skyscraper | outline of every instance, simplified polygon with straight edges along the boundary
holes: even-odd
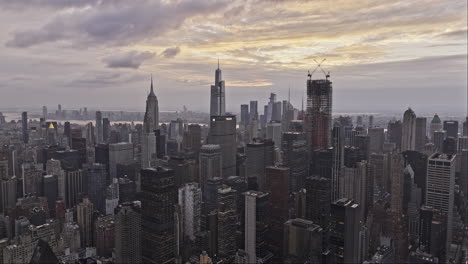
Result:
[[[442,130],[438,130],[433,133],[433,142],[435,146],[436,150],[438,150],[440,153],[443,149],[443,143],[447,136],[447,135],[446,131]]]
[[[237,150],[236,135],[236,115],[224,115],[222,116],[211,116],[210,121],[210,126],[208,138],[208,144],[218,144],[221,148],[223,174],[222,174],[224,178],[235,175],[236,173],[236,154]]]
[[[439,153],[435,153],[429,157],[428,162],[427,176],[426,193],[426,205],[434,208],[440,210],[445,217],[444,221],[447,227],[446,245],[446,249],[449,249],[452,239],[452,228],[455,185],[455,171],[456,155],[448,155]]]
[[[103,130],[102,115],[101,111],[96,111],[95,115],[96,117],[96,121],[95,119],[96,125],[96,133],[95,137],[96,139],[96,143],[103,143]]]
[[[28,116],[27,112],[22,112],[22,135],[23,143],[27,144],[28,142],[29,144],[29,139],[28,122]]]
[[[222,166],[221,149],[219,145],[203,145],[200,152],[199,157],[199,183],[203,189],[208,179],[218,178],[216,177],[222,178]]]
[[[174,182],[174,171],[160,166],[155,168],[147,168],[141,170],[141,189],[142,217],[142,260],[146,263],[169,263],[175,261],[175,229],[174,214],[175,210],[174,206],[177,202],[177,191]]]
[[[318,224],[324,229],[327,230],[328,228],[330,217],[330,204],[332,203],[331,190],[331,183],[330,179],[314,176],[307,177],[305,186],[306,192],[306,219]]]
[[[416,150],[421,151],[423,150],[426,143],[427,120],[427,119],[423,117],[417,117],[416,120],[416,131],[415,148]]]
[[[305,120],[305,130],[307,137],[308,143],[311,149],[326,148],[331,145],[332,115],[332,82],[328,80],[328,78],[320,80],[313,80],[309,73],[307,83],[307,106]]]
[[[119,142],[121,143],[109,144],[109,178],[111,182],[113,180],[112,179],[117,177],[117,164],[128,164],[132,162],[134,157],[133,145],[132,143],[124,142]]]
[[[245,104],[242,104],[241,107],[240,118],[241,118],[240,123],[245,129],[249,123],[250,119],[249,112],[249,105]]]
[[[290,168],[289,173],[289,187],[292,193],[300,190],[304,185],[305,179],[308,173],[307,154],[307,144],[306,139],[304,133],[294,132],[287,132],[283,133],[282,148],[284,156],[283,157],[283,165]]]
[[[249,189],[257,189],[253,186],[258,186],[258,190],[266,190],[265,167],[274,165],[275,158],[274,145],[273,141],[269,140],[264,140],[262,141],[258,140],[253,142],[246,145],[246,170],[247,180],[249,185]]]
[[[78,204],[77,209],[77,222],[80,228],[81,246],[84,247],[89,247],[93,245],[93,216],[94,208],[92,202],[88,198],[84,198],[82,202]]]
[[[86,171],[88,182],[88,186],[87,191],[89,198],[94,205],[94,209],[100,211],[101,213],[105,213],[105,198],[107,183],[106,179],[107,173],[106,166],[103,164],[96,163],[86,167]]]
[[[430,128],[430,134],[431,142],[435,143],[434,142],[434,132],[437,131],[438,131],[443,129],[441,120],[437,114],[436,113],[431,121]]]
[[[322,263],[322,251],[323,229],[317,224],[308,220],[298,218],[296,219],[290,219],[284,223],[284,239],[283,260],[287,263]]]
[[[250,114],[250,120],[258,120],[258,101],[250,101],[250,111],[249,116]]]
[[[218,67],[215,72],[215,84],[211,85],[210,94],[210,115],[213,116],[221,116],[225,114],[225,83],[223,79],[222,81],[222,72],[220,68],[219,67],[219,60],[218,63]]]
[[[450,120],[448,120],[443,122],[443,131],[444,129],[447,133],[447,137],[452,137],[456,139],[458,138],[458,121]]]
[[[237,191],[226,185],[222,185],[217,191],[217,202],[218,206],[217,219],[217,242],[218,254],[220,257],[226,259],[229,263],[229,259],[235,254],[237,247],[236,242],[237,220],[238,219],[237,212],[236,201]]]
[[[195,233],[200,232],[201,222],[201,212],[202,196],[202,192],[197,183],[188,183],[178,189],[178,203],[180,207],[181,211],[181,219],[183,231],[182,230],[183,235],[193,241],[195,240]]]
[[[141,231],[142,227],[141,222],[141,204],[138,202],[127,202],[119,205],[115,210],[115,260],[116,264],[137,263],[142,263],[141,249],[141,237],[142,233]]]
[[[408,108],[409,109],[405,111],[403,119],[402,130],[401,152],[403,152],[409,150],[415,150],[416,146],[416,116],[412,109]]]
[[[372,153],[381,153],[383,149],[383,145],[385,140],[384,128],[374,127],[376,128],[370,128],[368,129],[369,143],[369,152]]]
[[[159,129],[159,115],[158,100],[154,92],[153,87],[153,82],[151,77],[150,93],[147,98],[146,105],[146,109],[144,119],[143,128],[143,132],[141,148],[141,158],[142,168],[146,168],[151,167],[152,161],[156,155],[156,139],[155,130]]]

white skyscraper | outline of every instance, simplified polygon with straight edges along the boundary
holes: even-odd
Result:
[[[409,150],[415,150],[416,146],[416,116],[414,112],[411,108],[407,108],[409,109],[405,111],[402,126],[402,131],[401,152],[403,152]]]
[[[183,232],[184,236],[189,237],[193,242],[195,239],[195,234],[200,231],[201,221],[201,212],[202,192],[197,183],[188,183],[178,189],[178,202],[181,209],[181,217]]]

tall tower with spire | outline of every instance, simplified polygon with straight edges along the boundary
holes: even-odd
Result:
[[[219,66],[219,58],[218,60],[218,67],[215,72],[215,84],[211,85],[210,102],[210,115],[213,116],[220,116],[225,114],[225,83],[223,79],[222,81],[222,72]]]
[[[153,88],[153,81],[151,76],[150,92],[146,101],[146,108],[143,125],[144,131],[143,130],[141,161],[142,168],[152,167],[152,161],[156,155],[156,139],[155,130],[159,129],[159,112],[158,101]]]

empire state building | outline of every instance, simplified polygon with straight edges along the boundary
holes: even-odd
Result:
[[[141,161],[142,168],[146,168],[151,167],[151,161],[155,158],[156,154],[156,141],[155,130],[159,129],[159,114],[158,101],[153,89],[153,81],[151,77],[150,93],[147,98],[146,103],[146,109],[144,118],[143,131]]]

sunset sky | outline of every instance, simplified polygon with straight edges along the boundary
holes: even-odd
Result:
[[[326,58],[323,68],[331,73],[334,89],[334,111],[403,112],[409,105],[417,112],[465,111],[467,94],[467,0],[404,0],[400,1],[378,0],[309,0],[299,1],[277,0],[147,0],[0,0],[0,107],[23,107],[56,106],[59,102],[66,108],[120,109],[143,110],[151,73],[154,80],[155,90],[162,110],[180,110],[184,104],[191,110],[209,111],[209,87],[214,81],[214,72],[219,58],[226,85],[227,111],[239,112],[239,104],[258,99],[260,105],[265,104],[271,91],[277,93],[279,99],[286,99],[290,87],[292,103],[298,108],[305,89],[307,71],[315,68],[315,60]],[[314,77],[323,79],[323,73],[316,71]]]

